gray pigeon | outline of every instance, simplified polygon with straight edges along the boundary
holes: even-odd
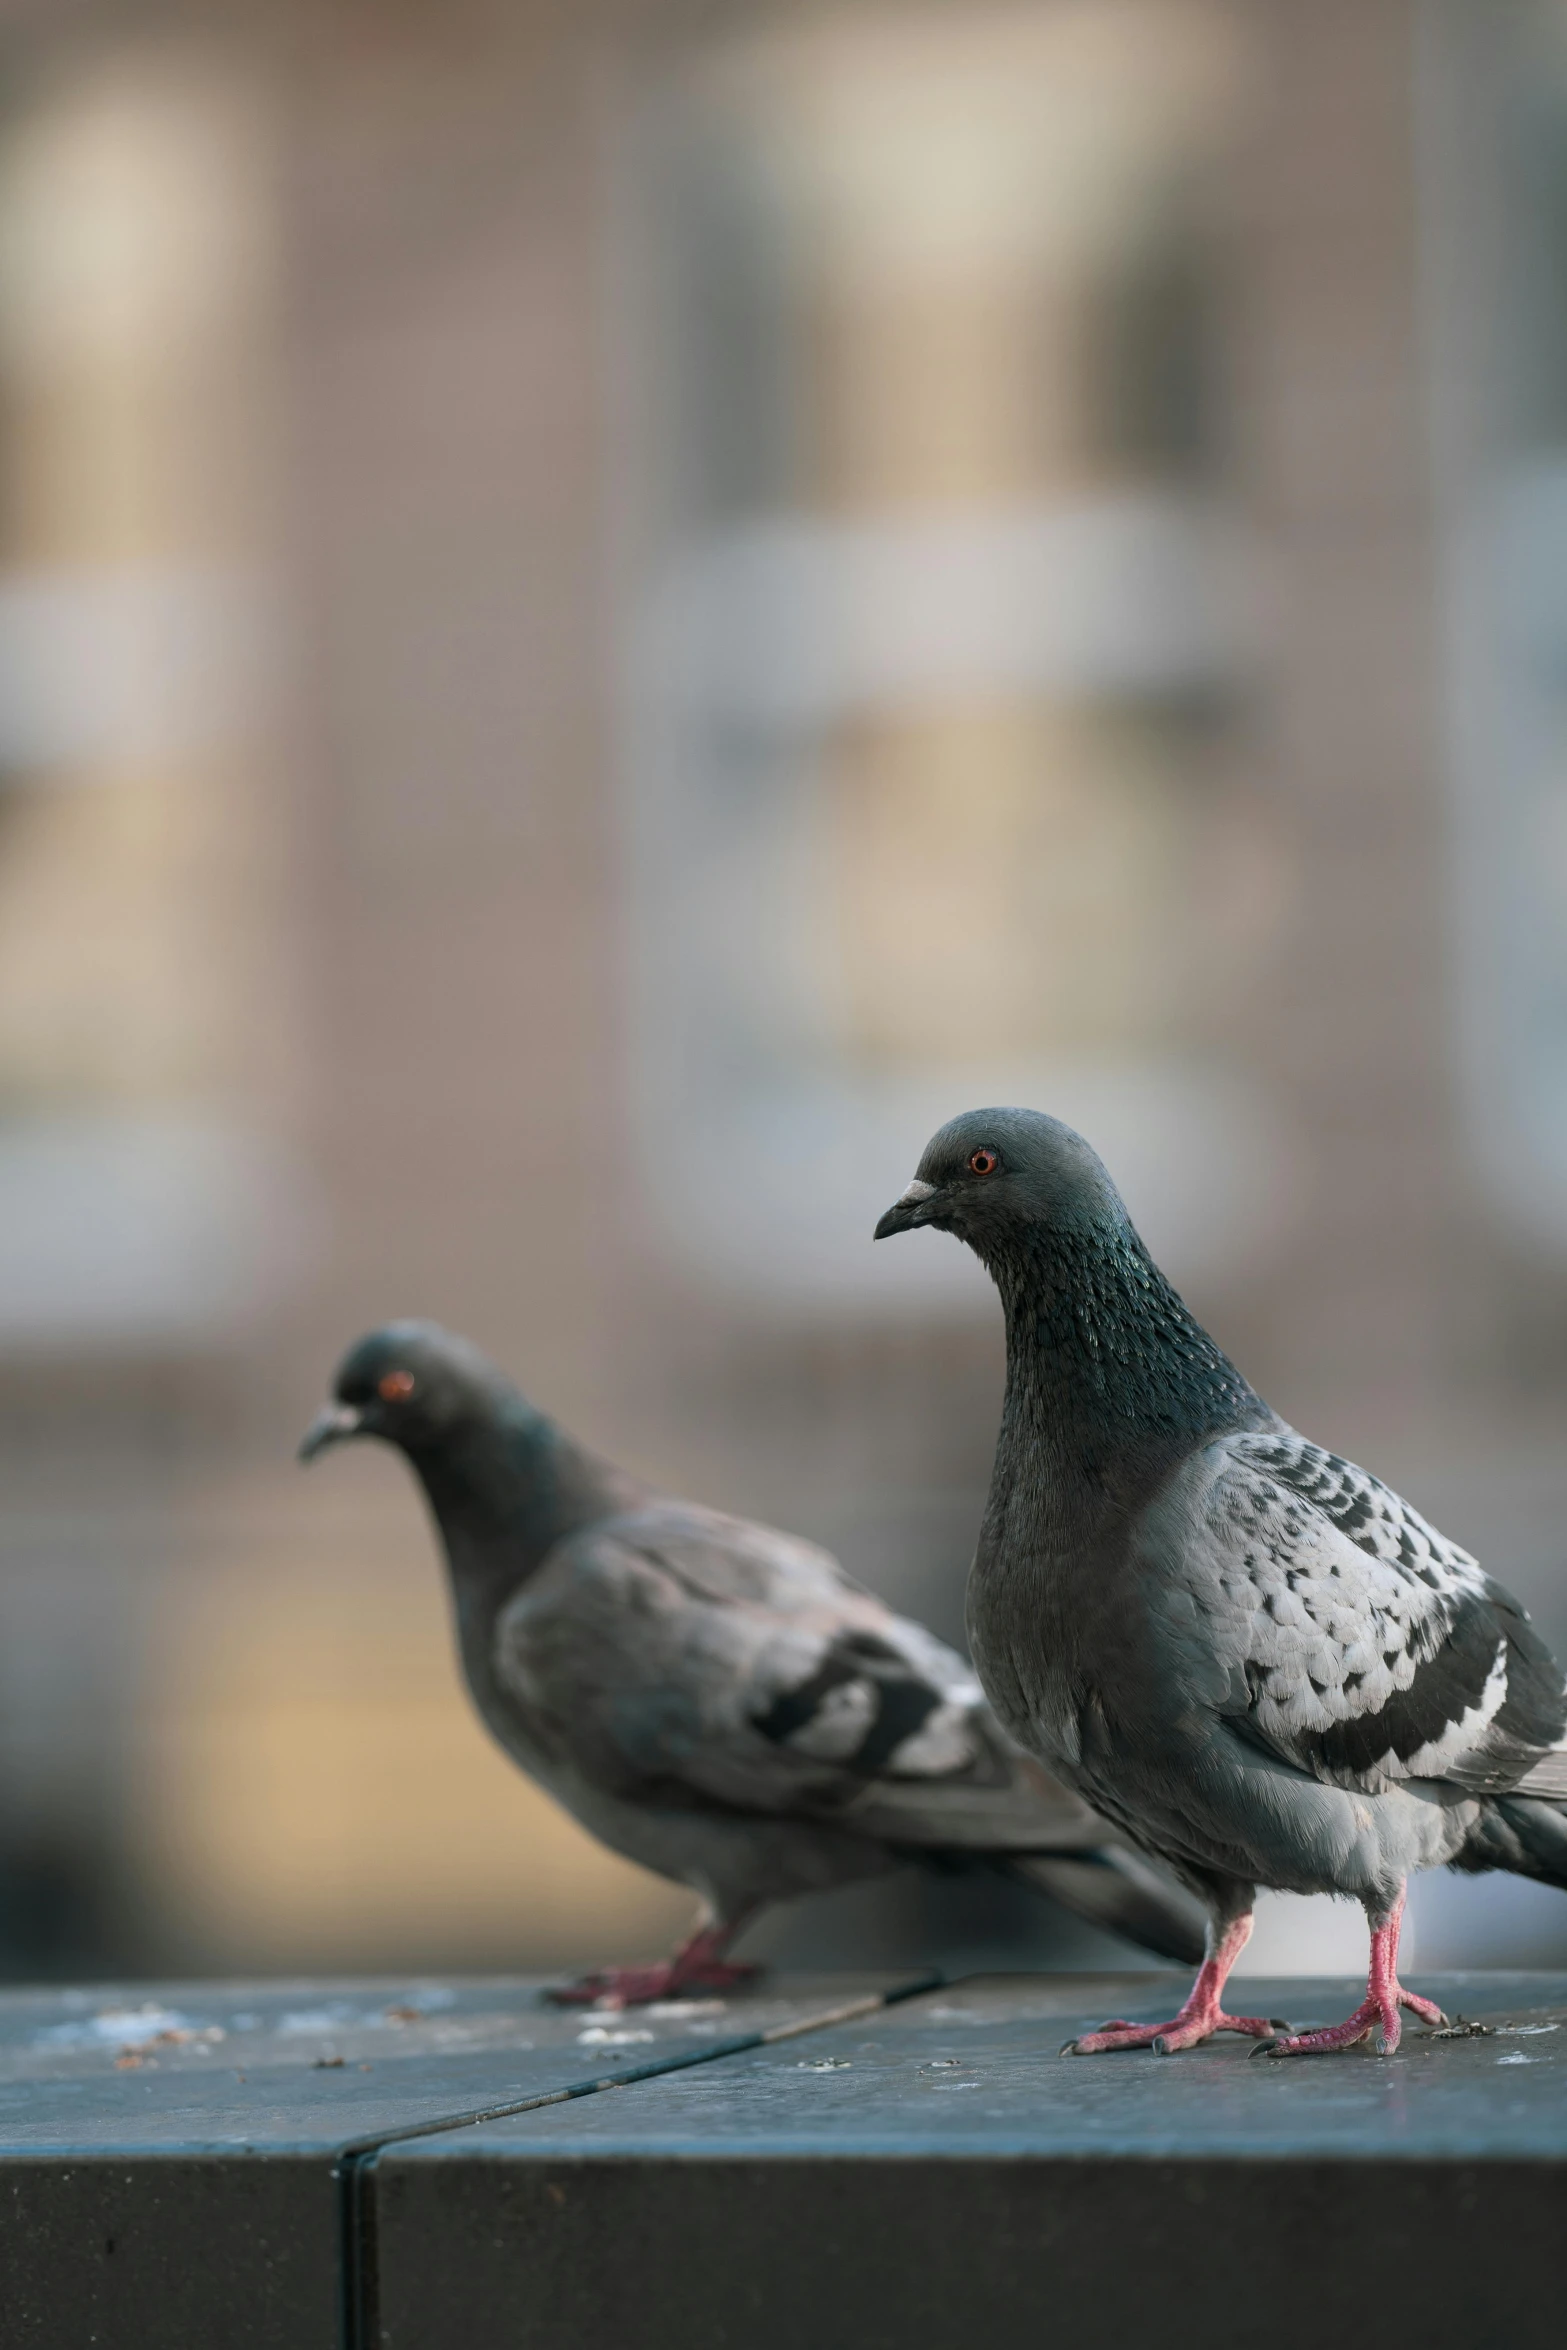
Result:
[[[724,1988],[753,1971],[725,1963],[727,1946],[764,1905],[875,1876],[903,1863],[997,1862],[1085,1916],[1193,1964],[1202,1951],[1202,1912],[1134,1853],[1106,1843],[1105,1825],[1000,1736],[966,1663],[926,1632],[851,1583],[828,1554],[786,1534],[661,1495],[595,1459],[543,1416],[474,1347],[428,1323],[398,1323],[362,1339],[339,1367],[334,1399],[303,1439],[303,1459],[347,1438],[375,1435],[402,1449],[420,1480],[447,1552],[462,1665],[479,1714],[505,1751],[612,1850],[699,1893],[706,1907],[698,1932],[665,1964],[597,1972],[556,1996],[627,2003]]]
[[[1469,1872],[1500,1868],[1567,1888],[1567,1710],[1562,1675],[1515,1599],[1376,1478],[1298,1435],[1261,1401],[1154,1266],[1099,1158],[1069,1127],[1031,1110],[991,1109],[959,1116],[936,1134],[877,1238],[927,1224],[963,1238],[988,1268],[1003,1298],[1009,1373],[993,1478],[969,1587],[968,1625],[979,1678],[1006,1730],[1205,1901],[1212,1924],[1193,1993],[1169,2024],[1114,2022],[1070,2045],[1082,2053],[1147,2045],[1168,2054],[1227,2030],[1252,2035],[1277,2056],[1340,2049],[1378,2034],[1384,2050],[1397,2048],[1403,2007],[1438,2028],[1446,2019],[1397,1981],[1397,1948],[1408,1875],[1441,1863]],[[1368,1997],[1341,2026],[1298,2034],[1221,2008],[1224,1981],[1248,1938],[1257,1886],[1360,1900],[1372,1931]]]

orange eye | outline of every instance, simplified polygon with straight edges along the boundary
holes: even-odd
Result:
[[[388,1372],[378,1383],[377,1391],[382,1399],[390,1403],[400,1402],[407,1399],[414,1392],[415,1382],[413,1375],[404,1369]]]
[[[990,1148],[982,1147],[971,1154],[968,1164],[969,1170],[976,1175],[983,1176],[994,1172],[999,1164],[998,1154]]]

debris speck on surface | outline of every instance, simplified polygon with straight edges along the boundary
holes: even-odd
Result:
[[[385,2021],[401,2025],[414,2023],[424,2019],[424,2010],[408,2004],[393,2004],[384,2010]]]
[[[1437,2040],[1447,2040],[1494,2036],[1497,2027],[1457,2016],[1434,2030],[1428,2037]]]
[[[342,2069],[345,2065],[346,2059],[340,2055],[319,2057],[313,2061],[311,2069]]]
[[[1532,2036],[1553,2033],[1561,2028],[1559,2024],[1554,2022],[1539,2023],[1505,2024],[1493,2028],[1498,2036]]]
[[[674,2000],[653,2002],[644,2006],[642,2012],[651,2019],[684,2021],[695,2018],[719,2015],[727,2011],[727,2001],[721,1998]]]
[[[974,2066],[957,2059],[947,2058],[943,2059],[934,2059],[919,2069],[923,2072],[954,2070],[972,2070]]]
[[[652,2031],[638,2028],[610,2029],[601,2025],[589,2025],[577,2034],[577,2044],[588,2046],[612,2046],[652,2042],[656,2036]]]
[[[821,2073],[852,2069],[852,2061],[847,2059],[829,2057],[817,2060],[800,2060],[795,2069]]]
[[[196,2055],[209,2055],[213,2044],[227,2037],[221,2027],[166,2026],[149,2033],[134,2035],[120,2045],[115,2059],[116,2069],[136,2069],[143,2065],[155,2065],[158,2059],[150,2052],[155,2048],[189,2046]]]

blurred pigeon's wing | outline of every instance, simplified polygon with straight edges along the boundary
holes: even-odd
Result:
[[[671,1507],[613,1521],[565,1542],[499,1616],[493,1649],[496,1677],[595,1786],[640,1801],[710,1802],[759,1814],[831,1816],[893,1843],[998,1846],[1092,1843],[1104,1833],[1090,1812],[1002,1739],[966,1663],[929,1634],[853,1586],[824,1551],[772,1530],[692,1508]]]
[[[1511,1790],[1561,1737],[1566,1719],[1561,1676],[1518,1602],[1378,1479],[1287,1431],[1229,1436],[1205,1450],[1191,1495],[1197,1521],[1187,1526],[1167,1575],[1168,1629],[1203,1678],[1218,1674],[1225,1686],[1209,1690],[1234,1729],[1320,1779],[1373,1792],[1402,1779],[1434,1779],[1477,1792]]]
[[[1205,1914],[1200,1904],[1138,1854],[1122,1847],[1103,1845],[1095,1850],[1011,1855],[1008,1870],[1098,1926],[1131,1939],[1157,1953],[1183,1964],[1200,1965],[1206,1951]]]
[[[1513,1793],[1567,1804],[1567,1746],[1559,1744],[1535,1764],[1518,1782]]]

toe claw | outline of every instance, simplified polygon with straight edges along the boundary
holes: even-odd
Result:
[[[1069,2038],[1059,2047],[1058,2056],[1065,2057],[1079,2053],[1079,2042],[1077,2038]]]
[[[1154,2037],[1149,2045],[1152,2053],[1160,2058],[1170,2056],[1173,2052],[1165,2036],[1161,2034]]]
[[[1288,2020],[1271,2016],[1268,2020],[1275,2032],[1287,2035],[1291,2033],[1293,2028]]]
[[[1273,2037],[1258,2040],[1248,2053],[1249,2059],[1261,2057],[1278,2057],[1287,2055],[1289,2051],[1283,2040]]]

